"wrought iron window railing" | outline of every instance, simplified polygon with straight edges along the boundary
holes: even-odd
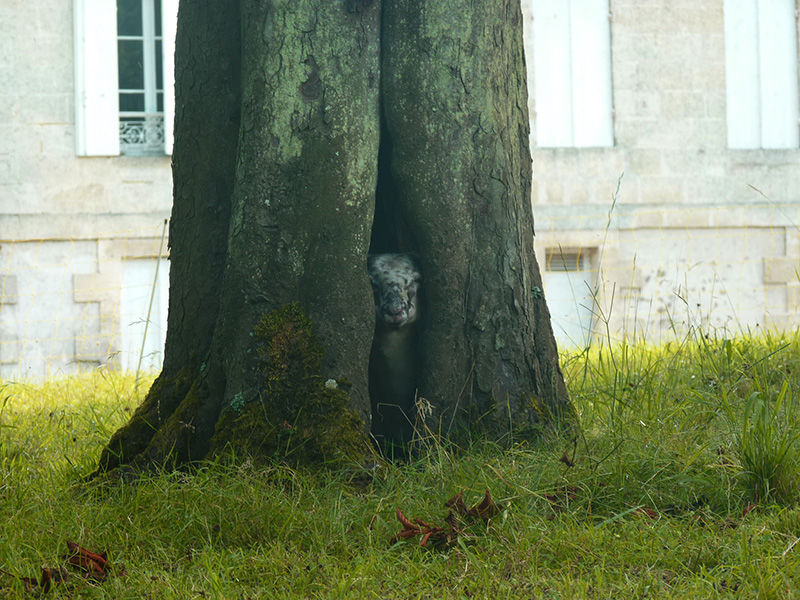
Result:
[[[125,154],[160,154],[164,152],[164,113],[120,112],[120,127],[119,131],[121,152]]]

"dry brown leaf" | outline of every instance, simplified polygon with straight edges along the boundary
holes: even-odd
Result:
[[[463,492],[459,492],[444,504],[445,506],[452,509],[456,511],[456,513],[461,514],[462,516],[467,514],[468,510],[465,503],[463,499]]]
[[[496,503],[492,500],[489,488],[487,486],[484,498],[480,503],[471,509],[471,512],[475,511],[479,517],[487,521],[501,512],[505,508],[501,505]]]
[[[105,552],[98,554],[87,550],[72,542],[67,541],[68,554],[66,557],[67,563],[77,567],[84,571],[86,576],[101,581],[105,579],[108,575],[107,571],[108,565],[107,555]]]
[[[642,516],[653,520],[658,519],[659,516],[657,512],[651,508],[642,506],[635,510],[634,513],[636,515]]]
[[[445,519],[445,527],[434,526],[420,518],[408,519],[397,506],[396,515],[402,527],[401,531],[391,538],[390,543],[392,545],[403,539],[421,536],[420,546],[427,546],[430,542],[434,545],[442,543],[452,544],[459,535],[464,535],[458,517],[480,518],[487,521],[504,510],[503,506],[494,502],[487,487],[483,501],[468,510],[463,499],[463,493],[459,492],[445,503],[445,506],[451,509]]]

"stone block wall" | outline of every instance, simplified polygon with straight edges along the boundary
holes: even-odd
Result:
[[[614,146],[606,148],[543,148],[536,145],[536,98],[530,98],[534,178],[532,199],[536,228],[536,244],[540,265],[554,247],[581,249],[593,255],[593,273],[581,276],[592,283],[596,295],[589,301],[596,304],[595,332],[606,319],[613,334],[621,338],[644,330],[682,335],[695,325],[731,331],[800,325],[798,272],[800,268],[800,148],[736,150],[727,148],[725,47],[723,0],[610,0]],[[532,30],[532,1],[523,0],[527,36]],[[680,293],[697,298],[699,302],[674,302]],[[552,275],[544,267],[545,293]],[[536,76],[529,56],[529,79]],[[534,43],[529,39],[525,45],[530,53]],[[672,322],[665,316],[672,305]]]
[[[43,376],[72,372],[107,362],[119,348],[119,318],[114,316],[114,307],[119,305],[121,262],[128,257],[157,257],[163,221],[170,216],[172,191],[170,156],[77,157],[75,147],[75,101],[73,43],[73,4],[72,0],[0,1],[0,377]]]

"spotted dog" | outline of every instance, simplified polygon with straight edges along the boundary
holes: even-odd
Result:
[[[422,278],[418,260],[412,254],[377,254],[368,256],[368,271],[374,294],[376,310],[376,321],[369,368],[369,388],[372,410],[372,432],[383,450],[390,455],[403,456],[413,434],[414,404],[419,369],[418,358],[418,324],[420,316],[420,287]]]

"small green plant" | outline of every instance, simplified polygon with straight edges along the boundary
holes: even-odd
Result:
[[[704,357],[699,363],[701,376],[699,385],[692,390],[692,395],[707,417],[707,423],[713,423],[720,418],[720,453],[729,450],[741,472],[739,479],[753,502],[771,501],[786,505],[797,503],[797,494],[800,489],[800,431],[796,431],[797,412],[792,393],[793,386],[791,365],[797,368],[796,359],[786,358],[791,366],[787,371],[783,355],[796,341],[790,344],[781,339],[773,340],[766,336],[760,344],[756,338],[728,339],[717,340],[700,335],[697,347]]]
[[[744,473],[744,480],[755,501],[773,500],[783,504],[794,504],[797,500],[800,455],[798,448],[800,433],[793,425],[794,416],[790,406],[785,407],[789,385],[785,380],[776,397],[771,400],[763,391],[755,391],[748,396],[740,408],[733,407],[726,396],[723,400],[723,409],[732,429],[735,451]]]

